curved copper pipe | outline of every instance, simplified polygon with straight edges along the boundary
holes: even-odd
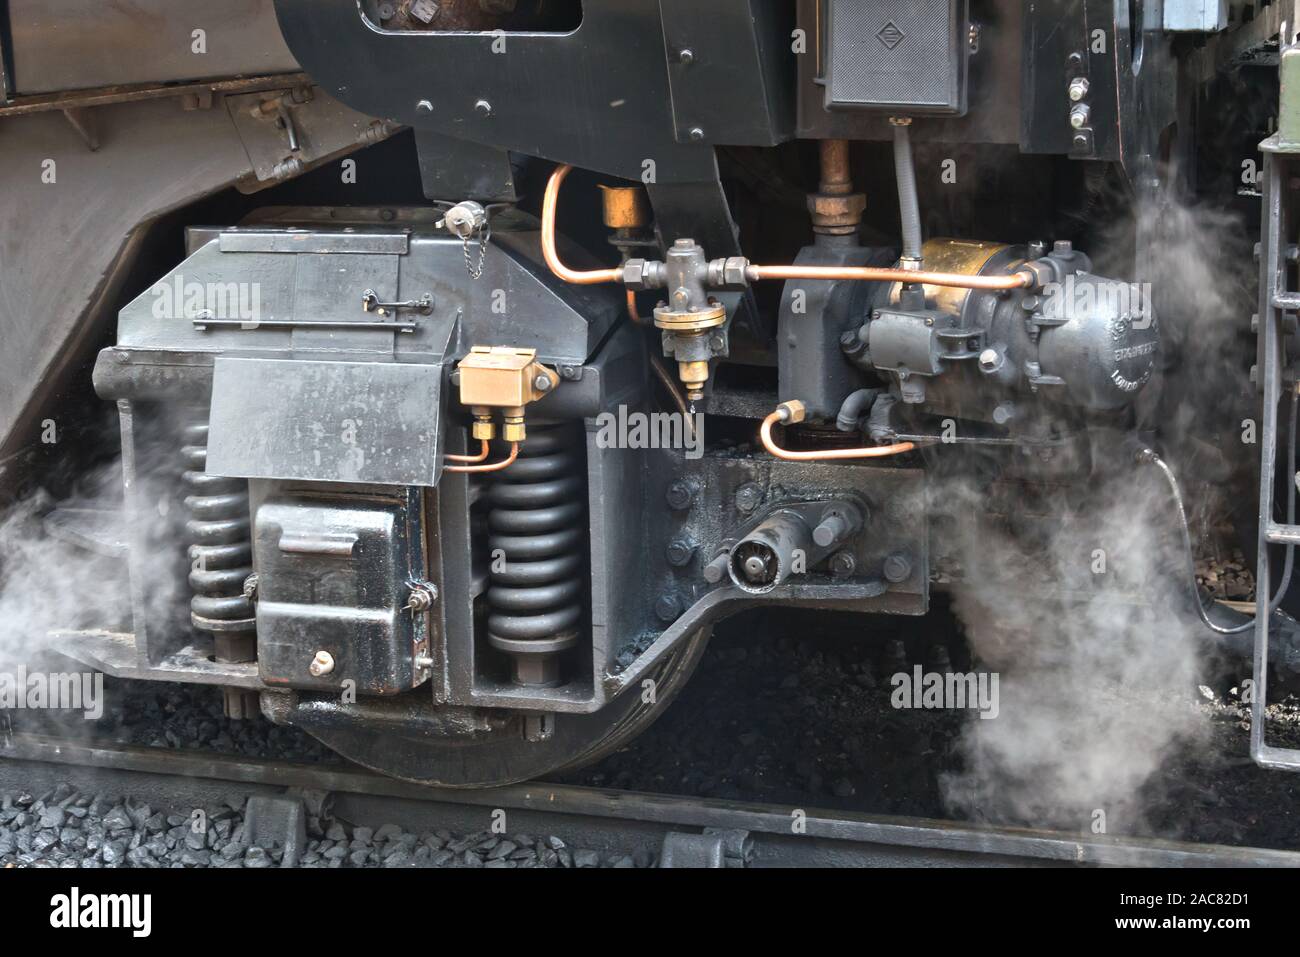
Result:
[[[1026,272],[997,276],[973,276],[955,273],[944,273],[908,270],[898,268],[870,267],[778,266],[751,265],[744,270],[751,281],[770,279],[855,280],[918,283],[928,285],[966,288],[980,290],[1006,290],[1029,287],[1033,281],[1032,276]]]
[[[518,456],[519,446],[518,442],[512,442],[510,453],[506,459],[493,463],[477,465],[445,466],[443,471],[461,473],[482,473],[502,470],[514,462]]]
[[[626,305],[629,317],[634,324],[640,325],[644,321],[637,308],[635,290],[628,288],[626,298]]]
[[[883,267],[849,267],[780,265],[770,266],[749,264],[744,271],[750,281],[773,279],[852,280],[918,283],[932,285],[996,291],[1023,288],[1033,284],[1033,276],[1024,271],[1002,276],[973,276],[956,273],[927,272]],[[567,163],[556,167],[548,180],[543,198],[541,222],[541,242],[544,259],[548,267],[558,278],[573,284],[593,284],[622,281],[623,272],[621,268],[580,271],[569,268],[560,260],[555,243],[555,224],[560,186],[573,167]]]
[[[778,458],[794,461],[807,461],[885,457],[903,453],[916,448],[912,442],[905,442],[886,446],[864,447],[815,451],[793,451],[784,449],[777,445],[771,435],[772,427],[782,420],[782,414],[780,410],[770,414],[764,419],[760,429],[760,437],[763,445],[768,452]]]
[[[488,440],[485,439],[481,441],[481,451],[476,455],[464,455],[447,453],[444,457],[446,460],[463,463],[478,463],[486,460],[490,452],[490,445]]]
[[[559,278],[572,284],[592,284],[621,281],[622,268],[581,271],[571,269],[560,260],[555,243],[555,224],[559,190],[562,183],[572,169],[572,165],[564,164],[555,169],[548,180],[543,199],[541,222],[541,241],[543,256],[548,268]]]

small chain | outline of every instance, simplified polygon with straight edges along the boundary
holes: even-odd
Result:
[[[479,229],[476,239],[479,246],[479,252],[477,264],[473,263],[469,249],[471,239],[467,236],[463,241],[463,251],[466,269],[470,278],[475,280],[479,279],[483,271],[487,247],[491,233],[490,224],[485,220],[483,226]]]

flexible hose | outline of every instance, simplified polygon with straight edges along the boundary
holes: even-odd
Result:
[[[921,226],[914,165],[909,133],[910,122],[894,122],[894,157],[900,213],[902,240],[902,259],[920,262],[922,255]]]
[[[1255,627],[1253,620],[1234,626],[1221,626],[1210,620],[1195,577],[1195,560],[1189,525],[1179,483],[1171,468],[1154,450],[1144,449],[1139,453],[1138,460],[1155,465],[1164,476],[1169,486],[1179,518],[1181,535],[1186,553],[1193,603],[1203,624],[1217,634],[1226,635],[1240,634]],[[1294,479],[1296,468],[1297,394],[1293,389],[1290,401],[1290,429],[1288,437],[1288,471],[1287,524],[1294,524],[1296,516],[1296,484]],[[1282,579],[1267,606],[1270,615],[1279,607],[1289,587],[1294,567],[1294,546],[1287,544]],[[1257,583],[1255,587],[1267,589],[1268,583]]]

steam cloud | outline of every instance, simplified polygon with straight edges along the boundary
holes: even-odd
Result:
[[[1193,700],[1205,653],[1202,631],[1187,603],[1189,585],[1167,488],[1155,473],[1118,456],[1087,479],[1088,498],[1075,510],[1064,491],[1049,492],[1044,503],[1049,532],[1037,535],[1016,524],[1014,513],[1024,501],[1012,496],[1009,523],[971,522],[989,510],[989,488],[959,477],[939,484],[938,500],[952,503],[950,526],[959,530],[955,553],[966,579],[955,591],[955,605],[980,667],[1001,671],[1001,711],[998,720],[968,722],[960,746],[966,769],[941,780],[948,806],[976,818],[1087,830],[1102,810],[1108,830],[1130,829],[1141,821],[1143,789],[1177,748],[1203,740],[1210,728]],[[1242,333],[1251,310],[1250,244],[1241,223],[1219,210],[1170,206],[1138,211],[1137,222],[1156,240],[1146,247],[1153,291],[1167,369],[1176,364],[1178,377],[1151,381],[1138,424],[1154,431],[1188,491],[1192,478],[1218,484],[1255,456],[1236,434],[1242,419],[1253,414],[1246,374],[1248,343]],[[1121,239],[1132,220],[1098,248],[1115,251],[1115,263],[1098,263],[1099,274],[1130,279],[1132,247]],[[1235,463],[1219,453],[1215,439],[1243,451]],[[1089,466],[1071,462],[1065,472],[1080,478]],[[1035,599],[1036,594],[1056,595],[1061,601]]]

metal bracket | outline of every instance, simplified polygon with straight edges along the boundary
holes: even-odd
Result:
[[[362,295],[362,308],[364,312],[373,312],[381,316],[386,316],[398,310],[413,310],[425,315],[431,314],[433,308],[432,297],[429,293],[424,294],[420,299],[397,302],[381,302],[373,289],[365,289]]]
[[[1273,515],[1279,428],[1279,406],[1285,378],[1285,313],[1294,296],[1286,291],[1288,236],[1294,234],[1295,224],[1287,222],[1287,184],[1296,171],[1296,156],[1278,149],[1277,143],[1266,140],[1260,147],[1264,152],[1263,180],[1264,196],[1259,264],[1261,272],[1257,359],[1257,376],[1263,395],[1263,418],[1260,437],[1260,483],[1256,581],[1261,584],[1257,588],[1252,676],[1254,697],[1251,703],[1250,754],[1256,763],[1268,769],[1300,771],[1300,749],[1269,746],[1265,740],[1269,656],[1270,590],[1270,542],[1291,545],[1300,538],[1292,527],[1275,525]]]

